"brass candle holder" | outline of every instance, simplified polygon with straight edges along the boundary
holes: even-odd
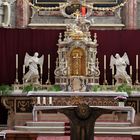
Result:
[[[107,85],[108,85],[108,83],[106,77],[106,69],[104,69],[104,83],[102,84]]]

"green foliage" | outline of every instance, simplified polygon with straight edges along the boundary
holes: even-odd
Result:
[[[116,89],[117,92],[128,92],[126,93],[131,94],[132,88],[131,86],[126,84],[123,84],[116,87]]]
[[[10,86],[8,85],[0,85],[0,94],[3,95],[10,95],[12,90],[14,89]]]
[[[61,87],[58,85],[53,85],[49,87],[48,90],[49,91],[61,91]]]
[[[27,85],[23,87],[23,92],[27,92],[35,90],[34,89],[34,88],[32,84],[28,85]]]
[[[95,92],[97,91],[101,91],[102,89],[100,85],[96,85],[92,86],[91,90]]]
[[[23,87],[23,91],[21,92],[24,92],[35,91],[42,90],[42,87],[38,85],[28,84],[30,85],[27,85]]]

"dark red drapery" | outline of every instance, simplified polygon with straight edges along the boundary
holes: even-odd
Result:
[[[39,52],[40,56],[44,53],[45,57],[43,69],[43,83],[45,83],[47,79],[47,55],[50,54],[51,56],[51,82],[54,83],[54,76],[55,62],[57,55],[57,43],[59,38],[59,34],[60,32],[64,33],[64,30],[55,30],[31,29],[9,29],[1,28],[0,31],[0,56],[1,60],[0,73],[0,83],[6,84],[10,84],[14,83],[15,79],[15,72],[16,54],[20,55],[19,56],[19,81],[22,82],[22,66],[24,62],[24,57],[26,52],[27,52],[31,55],[33,55],[35,51]],[[126,51],[128,55],[130,60],[130,63],[133,67],[133,83],[135,80],[135,58],[136,54],[140,54],[139,41],[140,43],[140,31],[138,30],[103,30],[101,31],[97,30],[93,30],[91,31],[92,39],[95,32],[97,33],[97,38],[99,46],[98,47],[98,52],[97,56],[99,59],[99,68],[101,72],[100,79],[100,84],[104,83],[103,82],[103,59],[104,55],[107,55],[107,79],[110,85],[111,83],[111,71],[109,65],[110,60],[110,56],[111,54],[116,55],[114,54],[118,53],[122,56]],[[129,66],[127,69],[129,73]]]

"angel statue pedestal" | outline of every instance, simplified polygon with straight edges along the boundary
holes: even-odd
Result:
[[[42,76],[42,68],[44,60],[44,55],[42,55],[39,59],[38,55],[39,56],[38,52],[36,52],[35,51],[34,56],[30,56],[27,52],[24,59],[24,63],[25,67],[28,67],[28,72],[24,74],[26,75],[23,76],[23,83],[38,84],[40,84],[39,80],[40,78],[39,74],[38,65],[40,66],[40,72]],[[23,73],[26,71],[24,70],[23,70],[24,72]]]
[[[127,55],[126,53],[126,51],[122,57],[120,57],[120,56],[117,52],[115,56],[115,58],[112,54],[110,60],[110,66],[112,70],[115,64],[116,68],[116,72],[115,77],[116,81],[116,85],[118,85],[126,83],[130,85],[132,84],[132,82],[131,78],[127,73],[126,68],[128,64],[129,66],[129,60]]]

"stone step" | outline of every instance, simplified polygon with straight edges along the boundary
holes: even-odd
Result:
[[[43,122],[26,122],[26,125],[29,126],[53,126],[51,127],[56,126],[65,126],[67,123],[69,126],[69,123],[61,122],[54,122],[56,121],[52,122],[45,122],[41,121]]]
[[[25,123],[27,124],[25,125],[30,126],[68,126],[69,124],[69,122],[55,122],[57,121],[50,122],[52,121],[46,122],[42,121],[36,122],[29,121]],[[129,122],[96,122],[95,125],[97,127],[106,127],[104,126],[109,127],[127,127],[131,126],[131,123]]]
[[[63,126],[64,127],[60,126],[62,127],[59,126],[59,127],[54,126],[56,127],[49,126],[51,127],[41,126],[15,126],[15,130],[22,131],[41,131],[52,132],[56,132],[54,131],[58,132],[56,131],[63,132],[71,130],[70,129],[70,127],[67,127],[67,128]]]
[[[51,133],[54,132],[52,133],[57,132],[61,132],[65,133],[70,131],[70,127],[68,126],[64,127],[66,126],[60,126],[62,127],[58,126],[60,127],[53,126],[47,127],[49,126],[45,127],[47,126],[15,126],[15,130],[22,131],[31,131],[29,132],[34,131],[32,132],[36,131],[36,132],[40,131],[38,132],[43,131],[50,133],[49,132]],[[96,132],[101,133],[110,133],[115,132],[120,133],[124,132],[123,133],[137,132],[140,131],[140,127],[95,127],[95,132],[98,133]]]

